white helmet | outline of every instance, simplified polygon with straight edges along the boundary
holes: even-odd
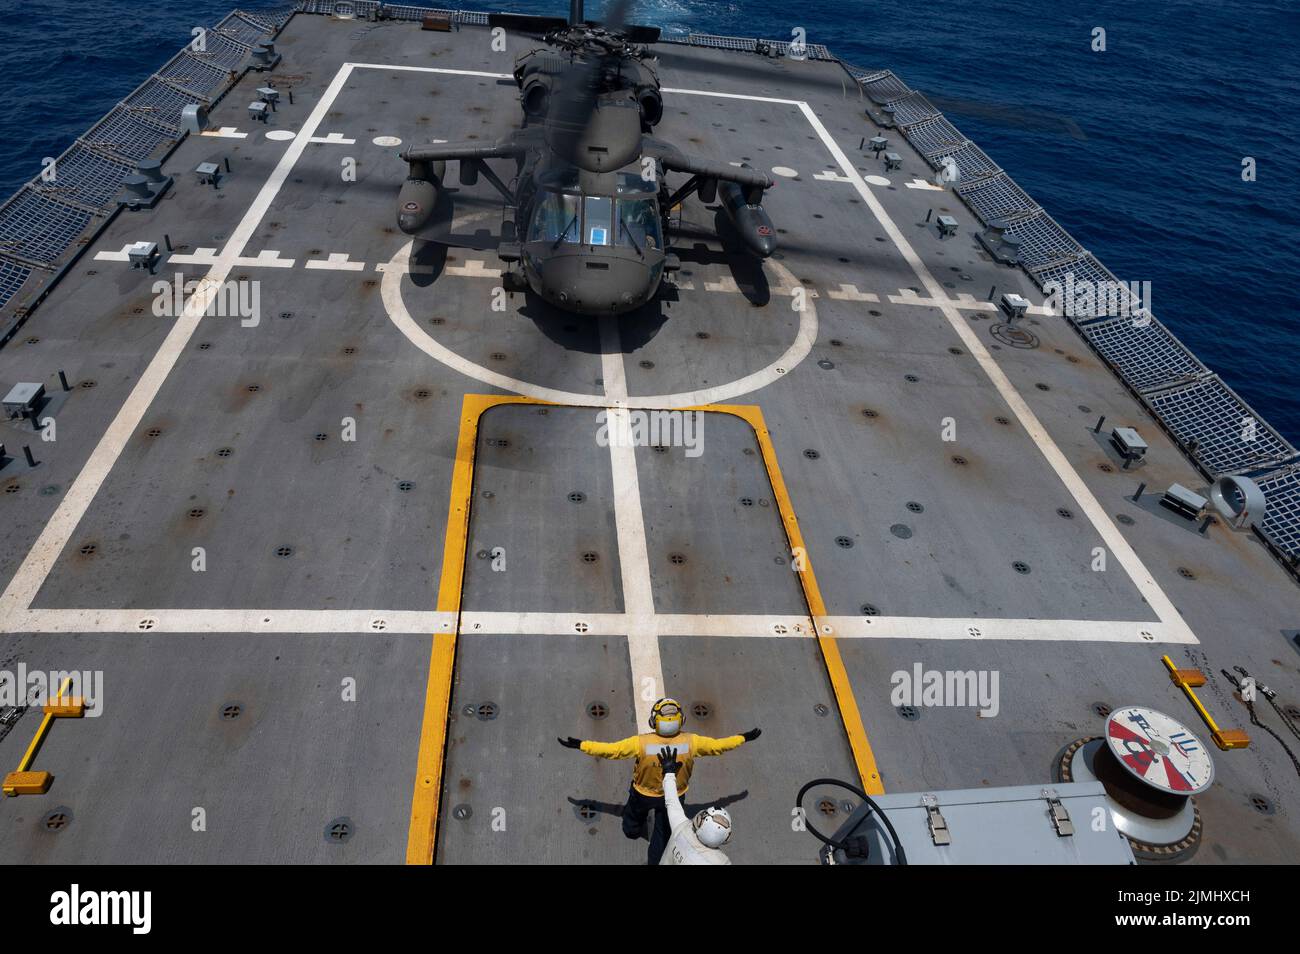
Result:
[[[710,848],[719,849],[728,842],[732,833],[732,820],[725,808],[710,807],[697,813],[693,820],[693,827],[697,836],[701,843]]]

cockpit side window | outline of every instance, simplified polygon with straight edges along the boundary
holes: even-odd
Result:
[[[539,200],[534,212],[528,235],[528,241],[541,241],[578,243],[580,235],[578,196],[552,192],[547,192]]]
[[[661,225],[656,202],[652,199],[635,199],[619,198],[617,202],[617,213],[618,219],[616,223],[617,244],[626,246],[630,245],[641,249],[662,247]]]

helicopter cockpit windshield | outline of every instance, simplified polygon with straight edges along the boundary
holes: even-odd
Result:
[[[662,233],[654,185],[633,174],[619,174],[617,196],[579,195],[551,190],[544,190],[536,203],[528,235],[529,242],[547,241],[557,246],[563,243],[592,246],[616,246],[633,247],[642,255],[646,249],[662,249]]]

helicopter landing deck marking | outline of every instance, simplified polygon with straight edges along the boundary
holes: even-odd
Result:
[[[407,308],[402,294],[402,278],[408,266],[413,242],[407,242],[383,269],[381,295],[389,317],[410,342],[436,360],[467,376],[490,386],[553,403],[590,407],[606,407],[610,401],[608,395],[566,391],[534,384],[488,369],[456,353],[438,341],[416,322]],[[625,407],[644,409],[678,409],[720,403],[761,389],[775,382],[801,363],[811,351],[818,334],[817,312],[812,300],[817,296],[810,291],[799,315],[799,323],[793,343],[773,362],[764,368],[729,383],[696,390],[669,394],[625,397]],[[782,280],[779,288],[791,289],[802,286],[793,274],[780,262],[769,261]]]

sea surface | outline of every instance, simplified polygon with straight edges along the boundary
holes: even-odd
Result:
[[[949,118],[1123,281],[1150,281],[1153,312],[1291,442],[1300,443],[1300,139],[1300,6],[1293,0],[1171,0],[1044,3],[1027,0],[889,0],[791,3],[641,0],[633,18],[681,35],[691,31],[787,39],[796,27],[846,61],[865,68],[888,68],[937,100]],[[5,70],[0,105],[0,195],[6,196],[38,173],[42,157],[56,155],[189,40],[191,27],[214,25],[234,1],[14,0],[0,18],[0,62]],[[505,0],[499,4],[463,1],[461,8],[566,15],[565,0]],[[1242,181],[1242,161],[1255,159],[1256,181]],[[1096,29],[1105,30],[1105,51],[1094,50]],[[598,15],[600,0],[589,0],[588,16]]]

